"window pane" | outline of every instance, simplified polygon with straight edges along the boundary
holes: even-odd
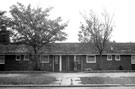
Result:
[[[112,55],[111,57],[109,54],[108,59],[112,59]]]
[[[135,64],[135,55],[132,55],[131,58],[131,64]]]
[[[20,61],[21,59],[21,55],[16,55],[16,61]]]
[[[44,63],[49,63],[49,59],[47,55],[42,55],[41,58],[41,62]]]
[[[29,55],[24,55],[24,60],[29,60]]]
[[[96,63],[96,61],[95,56],[87,56],[87,61],[85,62],[90,63]]]
[[[120,56],[116,55],[116,59],[119,59],[119,57]]]
[[[107,60],[112,60],[112,55],[107,55]]]
[[[94,56],[88,56],[88,61],[94,61]]]
[[[0,64],[5,64],[5,57],[1,55],[0,58]]]
[[[20,59],[20,56],[17,55],[16,59]]]
[[[115,60],[119,61],[120,59],[120,55],[115,55]]]

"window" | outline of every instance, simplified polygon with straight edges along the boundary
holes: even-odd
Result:
[[[21,55],[16,55],[16,61],[20,61],[21,59]]]
[[[112,55],[107,55],[107,61],[112,61]]]
[[[40,57],[41,63],[49,63],[49,56],[47,55],[41,55]]]
[[[115,59],[116,61],[120,61],[120,55],[115,55]]]
[[[24,55],[24,60],[27,61],[29,60],[29,55]]]
[[[96,63],[96,59],[95,56],[87,56],[86,61],[86,63]]]
[[[1,55],[0,56],[0,64],[5,64],[5,56]]]
[[[131,58],[131,64],[135,64],[135,55],[132,55]]]

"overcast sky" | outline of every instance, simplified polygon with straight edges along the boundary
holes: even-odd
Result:
[[[51,6],[55,8],[51,11],[51,15],[55,17],[61,16],[64,21],[70,20],[69,21],[68,27],[65,30],[65,31],[68,35],[68,40],[67,38],[66,42],[78,42],[78,35],[77,35],[79,30],[80,22],[84,21],[83,20],[82,15],[81,17],[80,12],[85,14],[86,13],[91,9],[97,13],[99,14],[100,13],[104,11],[105,8],[110,15],[114,14],[114,19],[113,19],[115,23],[114,32],[113,30],[111,40],[115,40],[117,42],[135,42],[135,0],[1,0],[0,6],[0,10],[4,10],[9,11],[11,5],[16,4],[16,2],[19,2],[25,5],[31,4],[33,8],[34,7],[42,7],[43,9],[48,7]]]

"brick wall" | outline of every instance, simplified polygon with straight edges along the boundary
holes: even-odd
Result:
[[[102,56],[103,68],[105,70],[120,70],[120,66],[122,66],[122,70],[132,70],[131,63],[131,55],[121,55],[120,57],[120,61],[116,61],[115,59],[115,55],[112,55],[112,60],[110,61],[107,60],[107,56],[105,55]],[[94,70],[98,70],[101,65],[100,56],[98,55],[96,55],[96,63],[86,63],[86,56],[83,57],[83,70],[88,69],[86,68],[90,68]]]
[[[8,71],[15,70],[13,71],[20,70],[20,71],[23,70],[29,70],[29,62],[27,61],[25,61],[21,59],[21,61],[16,61],[16,56],[14,55],[5,55],[5,66],[4,67],[6,71]],[[24,55],[20,55],[22,56]],[[21,58],[22,58],[23,57],[21,57]]]

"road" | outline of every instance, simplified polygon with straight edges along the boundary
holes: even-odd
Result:
[[[5,87],[7,88],[3,87],[0,87],[0,89],[135,89],[135,87]]]

